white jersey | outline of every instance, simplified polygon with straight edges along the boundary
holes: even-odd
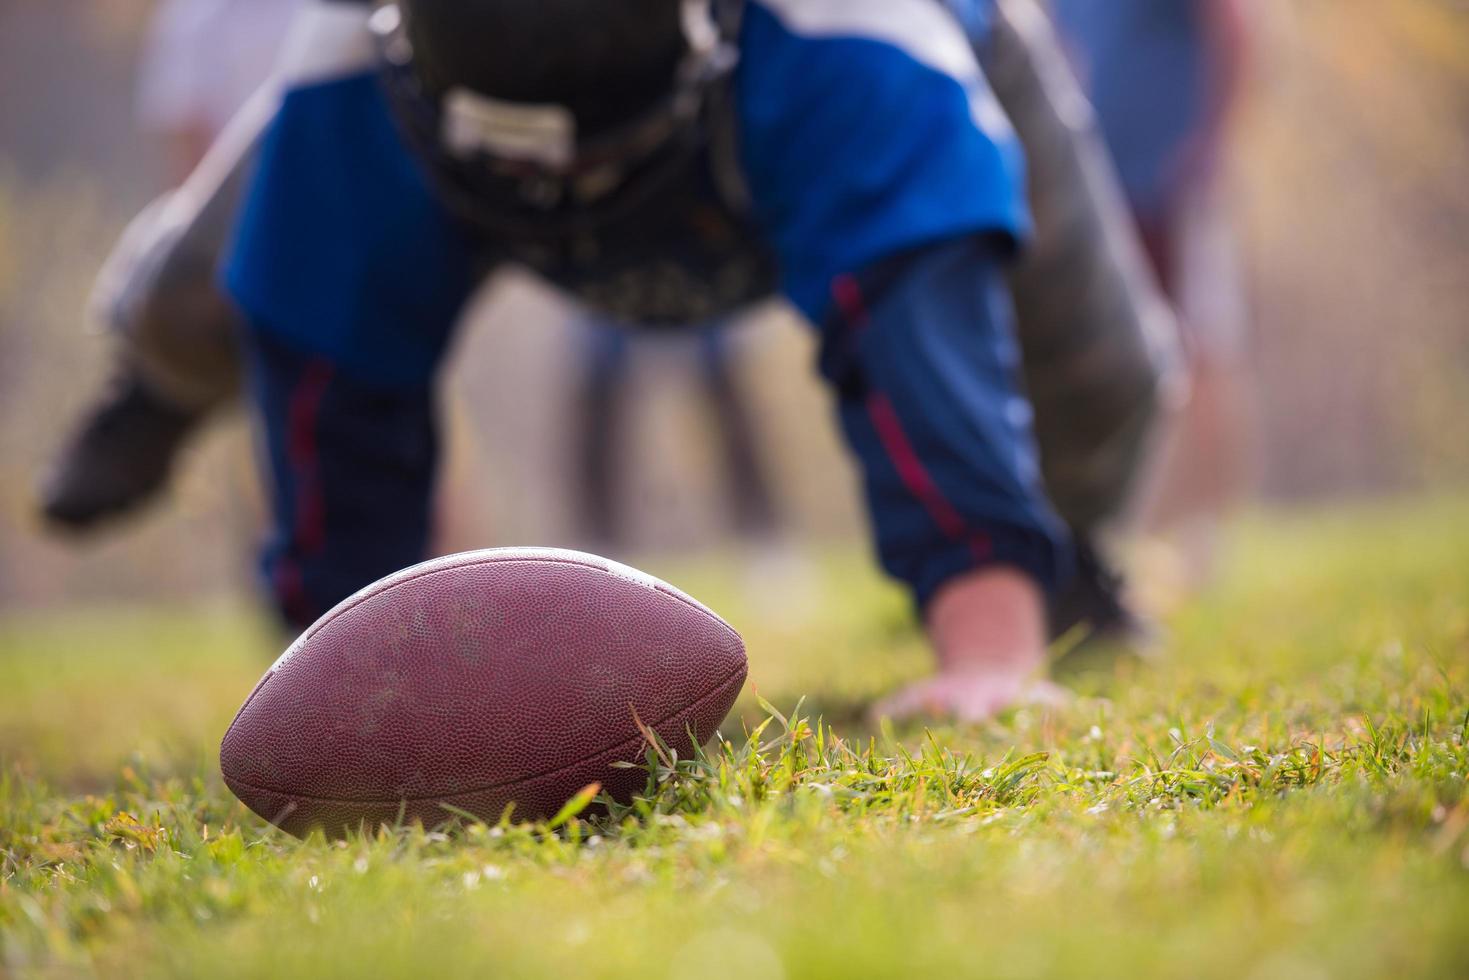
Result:
[[[143,61],[138,99],[139,122],[148,130],[164,132],[203,127],[208,135],[215,135],[271,73],[294,14],[305,0],[162,0],[155,15]]]

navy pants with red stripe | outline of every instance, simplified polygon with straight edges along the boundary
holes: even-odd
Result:
[[[920,606],[959,573],[996,563],[1018,567],[1052,590],[1064,579],[1069,562],[1066,531],[1046,500],[1032,434],[1030,406],[1021,389],[1018,351],[1000,257],[985,239],[969,239],[933,245],[834,281],[823,333],[821,368],[836,394],[842,430],[861,468],[876,546],[885,569],[909,586]],[[259,329],[251,331],[254,399],[262,422],[275,522],[263,556],[266,578],[284,617],[302,627],[359,588],[426,556],[437,445],[433,387],[390,387],[358,381],[339,365],[293,350]]]

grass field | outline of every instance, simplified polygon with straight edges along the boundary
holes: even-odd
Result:
[[[867,732],[856,709],[864,700],[927,665],[900,598],[874,581],[859,554],[831,557],[812,596],[792,609],[760,605],[737,575],[712,568],[655,568],[728,613],[750,641],[752,687],[783,715],[770,718],[748,690],[729,743],[668,773],[647,801],[608,825],[571,819],[559,827],[471,827],[451,837],[408,831],[334,845],[285,839],[236,805],[219,782],[212,754],[233,710],[273,654],[277,639],[237,607],[12,614],[0,621],[0,975],[219,976],[573,975],[648,977],[1170,975],[1265,978],[1469,976],[1469,501],[1437,500],[1366,506],[1314,516],[1278,515],[1245,523],[1219,589],[1175,618],[1169,658],[1158,666],[1079,680],[1076,704],[1050,713],[1022,711],[975,730]]]

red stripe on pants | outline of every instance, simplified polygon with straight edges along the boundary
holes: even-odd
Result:
[[[315,618],[298,558],[321,553],[325,545],[325,500],[321,480],[317,432],[322,402],[332,376],[332,366],[324,360],[315,360],[310,363],[293,391],[288,408],[286,440],[287,462],[293,474],[295,486],[295,516],[288,547],[273,572],[273,583],[283,608],[291,619],[304,624]]]
[[[953,540],[966,542],[974,557],[982,561],[991,557],[993,549],[989,535],[972,529],[939,488],[915,450],[889,399],[881,393],[871,393],[867,400],[867,411],[885,451],[907,489],[921,502],[941,531]]]

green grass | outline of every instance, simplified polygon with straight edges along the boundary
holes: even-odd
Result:
[[[977,729],[867,733],[853,710],[866,698],[926,666],[900,597],[873,581],[858,555],[833,556],[798,611],[762,603],[736,573],[715,568],[659,569],[731,615],[750,640],[753,686],[785,715],[771,718],[749,694],[728,743],[670,770],[659,763],[649,798],[606,824],[572,818],[559,827],[471,827],[449,837],[412,830],[339,844],[294,841],[268,829],[231,800],[216,776],[212,753],[232,711],[273,653],[273,639],[240,610],[53,612],[0,621],[0,975],[589,975],[638,977],[1171,975],[1265,977],[1469,976],[1469,501],[1416,501],[1247,521],[1219,589],[1175,619],[1169,659],[1154,668],[1085,679],[1077,703],[1057,712],[1022,711]]]

